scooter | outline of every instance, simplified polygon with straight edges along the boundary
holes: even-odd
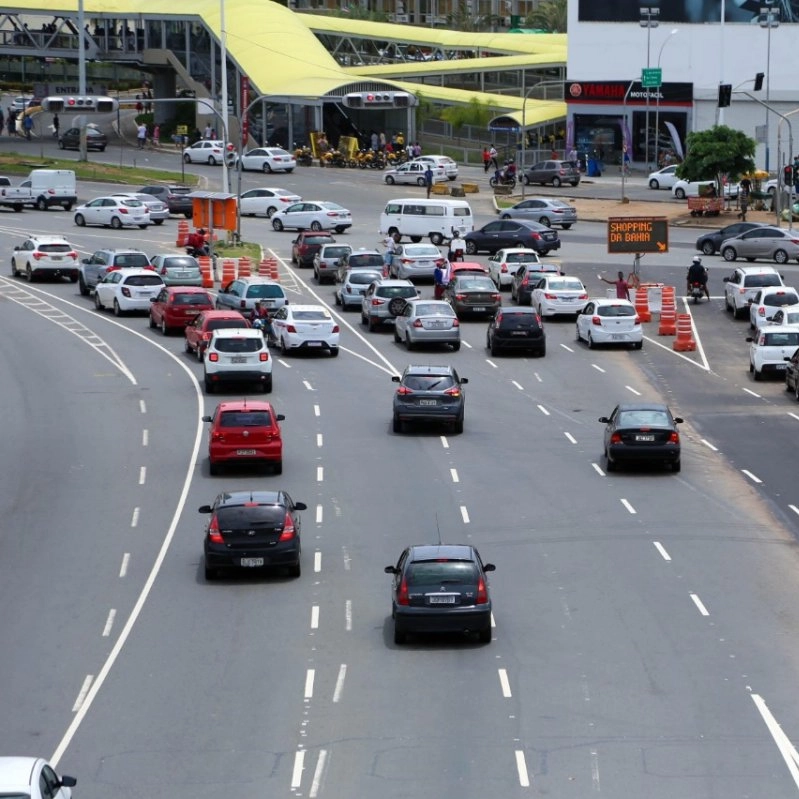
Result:
[[[489,181],[490,187],[494,188],[499,185],[504,186],[508,186],[512,188],[516,187],[516,179],[515,175],[507,175],[503,173],[499,176],[499,181],[496,176],[491,177]]]
[[[694,304],[698,304],[700,299],[706,296],[702,282],[695,282],[697,281],[691,283],[690,290],[690,295],[692,299],[693,297]]]

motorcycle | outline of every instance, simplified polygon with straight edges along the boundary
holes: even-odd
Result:
[[[690,295],[696,305],[698,303],[700,299],[706,296],[702,282],[695,281],[691,283],[690,290]]]
[[[516,178],[514,174],[509,175],[502,172],[498,179],[496,175],[490,178],[489,184],[491,188],[495,188],[497,186],[508,186],[512,188],[516,187]]]

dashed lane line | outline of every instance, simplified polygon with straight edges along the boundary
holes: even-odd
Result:
[[[669,562],[673,559],[671,557],[663,545],[658,541],[654,541],[653,544],[662,557],[665,561]]]
[[[697,594],[692,592],[690,593],[690,597],[702,616],[709,616],[710,614],[706,607],[702,601]]]

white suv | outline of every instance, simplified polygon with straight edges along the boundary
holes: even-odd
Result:
[[[361,310],[361,316],[363,323],[367,325],[369,330],[373,331],[379,326],[386,322],[393,323],[395,318],[401,314],[407,300],[420,298],[420,294],[412,282],[404,279],[384,279],[371,283],[363,295]]]
[[[765,326],[771,322],[774,314],[778,309],[799,303],[799,292],[793,287],[778,286],[765,288],[758,290],[750,304],[750,328],[754,330]]]
[[[78,281],[80,263],[77,251],[63,236],[32,236],[24,241],[22,245],[15,246],[11,258],[11,274],[17,276],[22,272],[30,283],[41,277],[59,278],[68,277],[73,283]]]
[[[513,282],[513,276],[522,264],[540,263],[540,257],[536,251],[525,248],[504,248],[488,258],[487,264],[490,276],[498,290],[505,288],[510,289]]]
[[[207,393],[213,393],[220,384],[232,382],[242,382],[257,383],[265,394],[272,391],[272,361],[261,330],[246,328],[223,328],[214,330],[204,354],[204,385]]]
[[[750,337],[746,339],[750,344],[750,361],[749,370],[753,375],[755,381],[759,381],[763,375],[776,375],[783,378],[787,366],[786,359],[790,359],[799,346],[799,330],[795,327],[770,325],[760,329],[755,337]]]
[[[765,287],[776,287],[785,285],[781,275],[772,267],[764,266],[756,267],[737,267],[731,276],[722,278],[725,285],[725,309],[731,311],[736,318],[743,316],[749,312],[749,301],[753,300],[758,290]]]

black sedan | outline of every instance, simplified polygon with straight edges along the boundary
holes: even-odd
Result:
[[[558,232],[532,221],[513,219],[501,219],[493,221],[479,229],[468,233],[464,238],[467,254],[474,254],[484,251],[492,254],[503,248],[522,248],[533,249],[540,255],[545,255],[551,251],[559,249],[561,245]]]
[[[300,538],[301,520],[298,512],[307,509],[304,503],[294,502],[285,491],[257,491],[230,491],[219,495],[212,505],[201,506],[198,512],[210,515],[204,539],[205,573],[206,581],[217,578],[220,569],[249,570],[267,567],[286,567],[292,577],[299,577],[301,573],[301,545]]]
[[[507,307],[499,310],[489,323],[487,333],[486,346],[493,357],[502,352],[508,350],[520,351],[525,350],[542,357],[546,355],[546,336],[542,320],[533,308],[515,307]]]
[[[658,403],[625,403],[617,405],[610,417],[600,417],[598,421],[605,424],[604,449],[608,472],[615,471],[619,464],[644,463],[668,465],[673,472],[679,472],[681,467],[680,436],[676,426],[683,422],[682,418],[673,416],[667,405]]]
[[[737,222],[716,231],[706,233],[698,237],[696,244],[696,249],[707,255],[711,255],[716,254],[719,250],[723,241],[735,237],[752,229],[764,226],[764,223],[754,222]]]
[[[86,131],[87,150],[93,150],[102,152],[106,149],[108,142],[106,135],[96,127],[87,126]],[[80,128],[75,127],[66,130],[59,136],[58,145],[60,149],[80,150]]]
[[[462,433],[464,424],[465,400],[462,386],[469,382],[467,378],[460,378],[455,369],[450,366],[408,365],[401,376],[393,376],[392,380],[399,384],[394,396],[393,405],[393,432],[398,433],[404,432],[406,424],[410,422],[441,423],[450,424],[454,433]]]
[[[404,643],[408,633],[446,632],[463,633],[476,633],[481,642],[490,643],[492,638],[491,623],[492,607],[486,573],[496,570],[492,563],[483,564],[478,552],[474,547],[466,545],[421,545],[409,547],[402,552],[396,565],[387,566],[383,571],[393,575],[391,594],[395,645]]]
[[[459,318],[465,315],[493,315],[501,306],[501,295],[488,275],[459,271],[445,288],[443,299],[447,301]]]
[[[787,359],[785,374],[786,391],[791,391],[799,402],[799,348],[793,354],[790,359]]]

